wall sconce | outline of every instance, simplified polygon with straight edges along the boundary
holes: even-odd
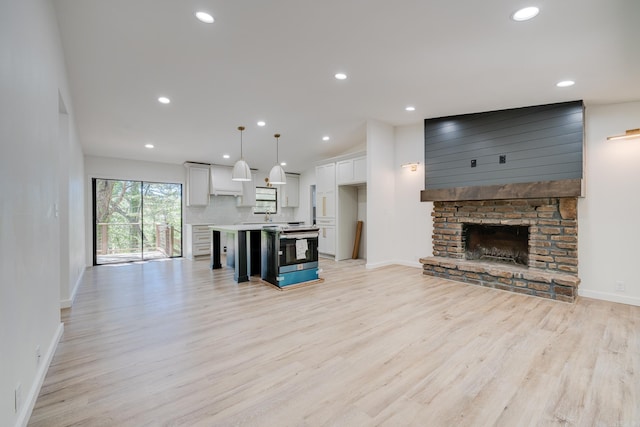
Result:
[[[626,130],[625,134],[621,135],[607,137],[607,141],[619,140],[626,139],[639,138],[640,136],[640,128],[636,128],[638,129],[634,129]]]
[[[408,162],[410,163],[405,163],[401,165],[404,168],[408,168],[413,172],[417,171],[418,165],[421,163],[417,162]]]

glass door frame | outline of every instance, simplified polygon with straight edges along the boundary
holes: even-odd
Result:
[[[180,183],[148,181],[129,179],[104,178],[92,177],[91,182],[92,194],[91,192],[92,202],[92,266],[105,265],[110,265],[120,263],[130,263],[135,262],[148,261],[144,256],[145,251],[144,246],[144,196],[143,192],[145,184],[167,184],[179,186],[180,190],[180,207],[179,224],[175,226],[180,228],[180,254],[164,258],[166,259],[182,257],[184,244],[183,231],[184,200],[184,185]],[[98,263],[98,256],[97,252],[98,248],[97,231],[97,180],[110,181],[133,182],[140,185],[140,259],[123,259],[122,261],[105,263]]]

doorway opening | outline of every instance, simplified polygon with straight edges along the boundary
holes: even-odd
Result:
[[[174,183],[154,183],[139,181],[92,178],[93,208],[93,265],[98,265],[177,257],[182,256],[182,185]]]

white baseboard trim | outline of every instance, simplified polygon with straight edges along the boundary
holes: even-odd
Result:
[[[399,265],[417,268],[423,268],[422,264],[416,261],[415,262],[403,260],[394,260],[390,261],[387,261],[375,263],[366,263],[364,268],[371,269],[375,269],[387,266],[394,265]]]
[[[63,309],[72,307],[73,303],[74,303],[79,286],[83,278],[84,274],[86,270],[86,267],[83,267],[73,288],[70,298],[65,300],[61,300],[60,304],[60,308]]]
[[[636,306],[640,306],[640,298],[613,293],[597,291],[582,289],[578,289],[578,295],[581,296],[596,299],[619,303],[631,305]]]
[[[51,362],[64,331],[64,324],[60,323],[52,340],[50,343],[37,371],[36,376],[22,407],[16,423],[16,427],[26,427],[28,423],[47,372]]]
[[[368,269],[375,269],[387,266],[392,265],[395,263],[391,261],[383,261],[385,262],[371,263],[368,262],[365,264],[365,268]]]
[[[423,269],[423,265],[417,261],[395,260],[394,263],[395,264],[410,267]]]

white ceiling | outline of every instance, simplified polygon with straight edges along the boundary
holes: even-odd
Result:
[[[189,160],[232,165],[240,154],[238,125],[244,125],[244,157],[251,166],[266,173],[275,162],[275,132],[280,133],[280,161],[287,161],[286,171],[303,172],[317,161],[364,145],[366,120],[373,119],[396,125],[419,123],[425,118],[581,99],[588,105],[640,100],[640,0],[225,0],[53,0],[59,19],[77,127],[85,154],[175,163]],[[517,23],[509,18],[517,8],[532,5],[540,6],[541,12],[533,21]],[[206,10],[215,17],[215,24],[206,25],[193,18],[196,10]],[[554,83],[568,78],[577,82],[573,87],[560,89]],[[161,105],[156,101],[162,94],[172,99],[171,105]],[[342,70],[350,78],[340,82],[332,76]],[[262,129],[255,124],[261,118],[268,123]],[[414,105],[417,111],[405,112],[406,105]],[[153,143],[156,149],[144,149],[145,143]],[[328,143],[320,139],[325,135],[332,137]]]

